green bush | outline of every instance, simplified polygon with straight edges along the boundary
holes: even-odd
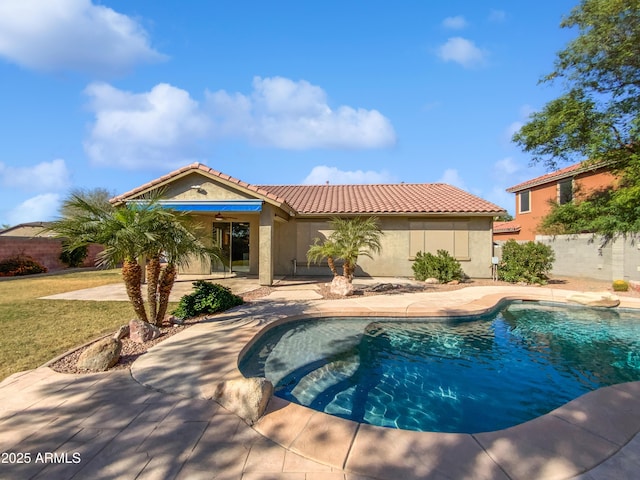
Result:
[[[629,284],[627,281],[623,280],[616,280],[612,282],[612,286],[614,291],[625,292],[629,290]]]
[[[446,283],[455,280],[462,280],[464,277],[464,273],[459,262],[445,250],[438,250],[436,255],[429,253],[418,252],[412,266],[416,280],[424,281],[428,278],[436,278],[442,283]]]
[[[28,255],[20,254],[0,260],[0,277],[19,276],[41,273],[47,272],[47,268]]]
[[[513,283],[521,282],[541,284],[545,284],[548,278],[547,274],[551,271],[555,256],[551,247],[538,242],[531,241],[524,243],[519,243],[514,240],[509,240],[504,245],[502,251],[502,258],[498,266],[498,279]]]
[[[200,280],[193,282],[195,290],[190,294],[183,296],[180,301],[176,310],[172,312],[175,316],[182,318],[189,318],[201,315],[223,311],[243,303],[243,298],[233,294],[229,288],[222,285]]]
[[[64,242],[62,246],[62,251],[59,257],[59,260],[70,268],[75,268],[81,266],[84,262],[88,254],[88,249],[87,245],[78,247],[72,250],[68,250]]]

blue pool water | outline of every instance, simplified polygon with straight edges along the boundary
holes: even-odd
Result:
[[[277,396],[333,415],[379,426],[422,431],[477,433],[509,427],[542,415],[585,393],[601,387],[640,379],[640,312],[582,308],[535,302],[512,302],[500,307],[492,316],[451,319],[428,319],[352,318],[314,319],[286,323],[266,331],[241,359],[240,368],[245,376],[264,376],[274,384]]]

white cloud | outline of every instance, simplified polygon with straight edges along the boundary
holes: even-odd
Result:
[[[6,166],[0,162],[0,183],[7,187],[19,188],[24,190],[35,191],[59,191],[67,188],[71,184],[70,173],[63,159],[57,159],[50,162],[43,162],[31,167],[16,167]]]
[[[456,169],[446,169],[439,180],[436,181],[439,183],[444,183],[455,186],[463,190],[467,190],[466,185],[459,173]]]
[[[376,110],[340,106],[334,109],[329,106],[326,93],[323,89],[304,80],[296,81],[281,77],[260,78],[254,77],[252,94],[246,95],[239,93],[230,94],[223,90],[207,94],[208,104],[217,123],[217,130],[225,135],[245,138],[257,145],[296,150],[319,148],[348,149],[381,148],[393,145],[396,140],[395,132],[389,120]]]
[[[466,68],[482,65],[486,60],[488,53],[478,47],[471,41],[461,37],[453,37],[448,39],[446,43],[440,46],[437,51],[438,56],[443,60],[447,62],[454,62],[459,64]]]
[[[512,157],[506,157],[503,159],[498,161],[494,164],[494,168],[496,172],[500,175],[511,175],[521,169],[520,165],[515,162]]]
[[[235,137],[263,146],[297,150],[317,148],[356,149],[385,147],[395,144],[395,133],[388,119],[375,110],[356,109],[348,106],[341,106],[334,110],[329,107],[324,90],[305,81],[296,82],[282,77],[265,78],[255,77],[251,95],[238,93],[230,94],[225,91],[206,92],[206,100],[203,105],[194,100],[187,91],[167,84],[158,84],[148,92],[136,93],[119,90],[106,83],[92,83],[84,91],[90,98],[89,108],[95,113],[95,121],[84,144],[87,155],[96,164],[138,168],[149,166],[173,167],[194,161],[202,157],[203,143]]]
[[[341,170],[336,167],[331,167],[323,165],[314,167],[307,177],[302,182],[302,184],[309,185],[318,185],[327,183],[332,184],[379,184],[396,183],[397,179],[387,171],[367,171],[359,170],[351,171]]]
[[[149,43],[148,35],[141,25],[129,17],[102,5],[95,5],[89,0],[20,0],[0,2],[0,56],[27,68],[44,71],[57,71],[68,70],[101,74],[119,74],[127,71],[140,62],[152,62],[162,60],[166,57],[154,50]]]
[[[489,15],[489,21],[499,23],[497,22],[501,22],[505,21],[506,17],[507,16],[505,11],[501,10],[491,10],[490,14]]]
[[[46,193],[31,198],[23,202],[8,212],[7,217],[8,224],[13,225],[30,222],[39,221],[45,221],[54,218],[58,212],[61,201],[61,195],[52,193]]]
[[[466,28],[468,26],[468,22],[466,20],[463,16],[454,16],[452,17],[448,17],[443,20],[442,26],[448,29],[458,30]]]
[[[84,144],[86,153],[94,163],[129,168],[142,168],[148,166],[173,167],[187,163],[196,159],[200,141],[211,134],[212,121],[200,108],[199,104],[184,90],[163,83],[157,85],[148,92],[137,94],[119,90],[105,83],[93,83],[86,88],[85,93],[91,98],[90,107],[94,112],[96,119]]]

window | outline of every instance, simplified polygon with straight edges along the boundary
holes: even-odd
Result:
[[[572,179],[565,180],[558,183],[558,203],[561,205],[571,202],[573,197],[573,190]]]
[[[409,254],[410,258],[415,256],[418,251],[428,252],[435,254],[441,249],[446,250],[453,256],[459,260],[469,260],[469,223],[466,221],[435,221],[410,221],[409,225],[410,231],[410,237]]]
[[[530,211],[530,191],[524,191],[519,193],[520,201],[520,205],[519,212],[521,213],[525,213]]]

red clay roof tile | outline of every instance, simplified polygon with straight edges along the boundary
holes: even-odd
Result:
[[[372,214],[395,213],[495,213],[505,211],[501,207],[448,184],[436,183],[434,184],[398,184],[364,185],[299,185],[265,186],[260,187],[281,198],[286,198],[289,204],[297,211],[304,214],[341,214],[368,213]]]
[[[176,177],[191,170],[198,170],[210,176],[233,183],[259,195],[280,204],[286,208],[290,207],[296,212],[304,214],[362,214],[411,213],[479,213],[496,214],[505,213],[503,208],[453,186],[441,183],[427,184],[333,185],[298,185],[260,186],[252,185],[222,173],[200,163],[193,163],[111,199],[115,203],[121,202],[167,182]]]

